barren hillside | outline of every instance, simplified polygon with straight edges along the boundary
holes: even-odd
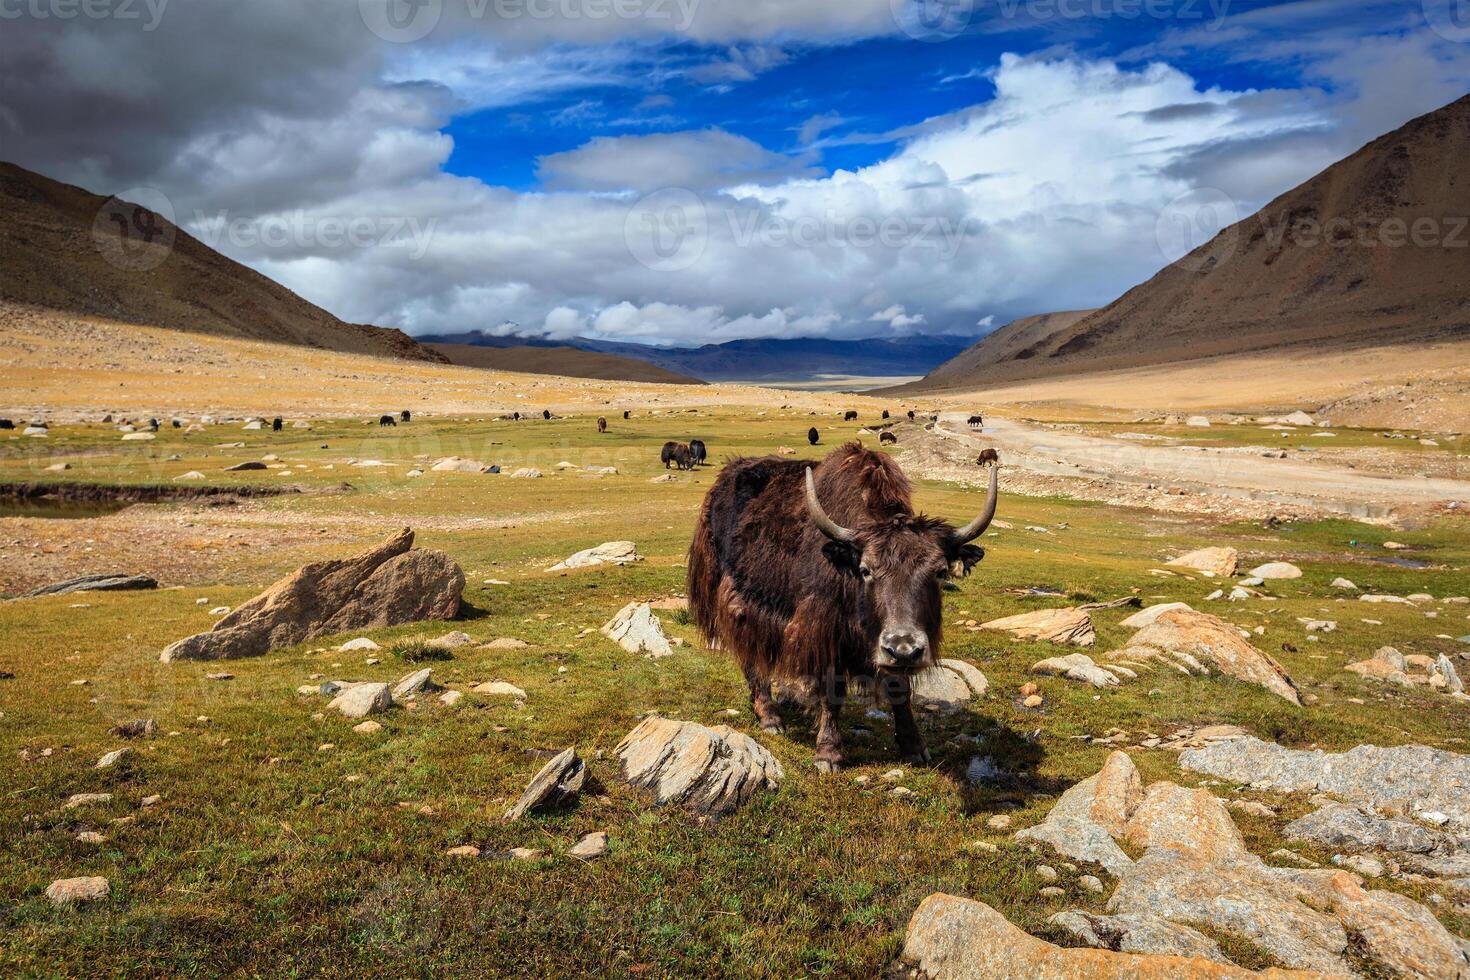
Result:
[[[1384,344],[1450,340],[1470,334],[1470,176],[1464,168],[1470,153],[1470,99],[1469,95],[1376,140],[1241,221],[1104,308],[1050,333],[1025,320],[1015,333],[1040,334],[1027,346],[1008,344],[1000,331],[908,390],[952,389],[1269,350],[1354,350]]]
[[[0,299],[142,325],[340,351],[430,361],[444,360],[399,330],[346,323],[270,279],[218,253],[156,213],[134,204],[100,196],[0,161]]]

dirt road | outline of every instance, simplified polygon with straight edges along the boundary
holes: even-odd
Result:
[[[1470,480],[1374,475],[1318,462],[1309,463],[1266,455],[1266,447],[1217,449],[1152,445],[1042,427],[987,415],[983,432],[974,432],[966,425],[967,413],[944,413],[934,431],[945,440],[974,450],[995,446],[1007,462],[1038,473],[1126,483],[1178,487],[1194,493],[1309,506],[1361,518],[1385,518],[1411,511],[1422,511],[1453,502],[1470,508]]]

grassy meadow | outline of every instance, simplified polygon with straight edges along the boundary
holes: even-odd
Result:
[[[812,459],[854,434],[859,426],[782,408],[776,392],[768,409],[609,413],[610,433],[597,435],[591,413],[549,422],[427,416],[389,430],[351,420],[313,420],[312,430],[242,431],[237,422],[190,435],[166,426],[153,442],[124,442],[110,425],[56,425],[48,438],[0,440],[0,483],[44,480],[182,486],[174,477],[199,470],[208,485],[298,487],[304,490],[221,508],[202,502],[155,503],[79,520],[0,518],[0,560],[11,574],[61,535],[74,550],[75,574],[114,569],[111,551],[144,523],[170,535],[154,569],[162,589],[0,601],[0,728],[0,975],[211,975],[876,976],[894,959],[913,908],[936,889],[983,899],[1031,932],[1060,941],[1047,917],[1066,908],[1102,908],[1076,881],[1096,868],[1062,869],[1066,899],[1042,900],[1035,865],[1060,859],[1010,841],[1012,831],[1039,821],[1064,788],[1099,768],[1111,747],[1088,741],[1122,728],[1136,741],[1189,726],[1227,722],[1293,746],[1419,743],[1466,751],[1470,706],[1430,693],[1371,685],[1340,669],[1387,643],[1407,653],[1459,652],[1470,606],[1362,604],[1329,584],[1344,575],[1368,592],[1470,595],[1470,525],[1461,517],[1398,530],[1346,521],[1208,526],[1178,515],[1003,494],[985,561],[945,596],[945,655],[974,662],[990,679],[990,695],[965,712],[921,719],[935,762],[902,769],[903,798],[879,777],[897,765],[890,726],[848,708],[848,767],[833,777],[815,773],[810,722],[790,715],[785,736],[759,734],[734,663],[702,646],[683,613],[660,612],[667,632],[685,643],[659,662],[625,653],[595,631],[627,602],[682,595],[684,558],[697,508],[724,457],[790,447]],[[229,663],[159,664],[167,643],[210,626],[209,607],[236,605],[307,560],[349,555],[405,526],[461,563],[468,580],[461,620],[369,631],[382,653],[338,652],[342,636]],[[965,629],[965,621],[1130,595],[1149,603],[1181,599],[1251,629],[1316,703],[1299,709],[1252,686],[1157,671],[1109,692],[1026,672],[1058,648]],[[611,749],[647,712],[747,730],[780,757],[788,775],[782,786],[718,823],[662,808],[620,782]],[[384,730],[368,736],[295,689],[313,677],[394,681],[416,668],[393,647],[457,628],[482,641],[515,636],[525,649],[462,648],[427,666],[451,689],[504,679],[528,692],[523,704],[469,694],[453,708],[430,696],[380,717]],[[1149,572],[1183,549],[1229,544],[1241,549],[1243,568],[1272,559],[1299,563],[1304,578],[1266,584],[1273,601],[1202,602],[1218,582]],[[550,754],[575,744],[598,783],[571,809],[506,825],[499,818]],[[644,562],[565,573],[544,570],[572,552],[621,538],[636,542]],[[1258,854],[1283,845],[1279,827],[1308,808],[1305,799],[1242,792],[1281,809],[1280,818],[1236,817]],[[54,878],[107,876],[111,899],[79,909],[55,909],[42,893]],[[922,510],[964,522],[981,504],[975,491],[924,481],[916,493]],[[703,437],[713,465],[660,484],[659,445]],[[543,479],[408,471],[450,454],[543,472]],[[1164,750],[1134,752],[1145,778],[1194,782]],[[1095,612],[1099,652],[1124,644],[1127,608]],[[609,854],[586,865],[564,855],[583,833],[608,831]],[[964,772],[975,754],[994,758],[1008,778],[973,787]],[[135,717],[157,720],[155,736],[124,743],[108,729]],[[1452,931],[1470,934],[1470,920],[1448,903],[1435,908]],[[225,474],[225,466],[270,454],[275,470]],[[1338,630],[1311,641],[1298,617],[1337,620]],[[134,750],[118,768],[94,770],[101,754],[127,744]],[[1034,678],[1046,702],[1024,709],[1017,688]],[[543,849],[539,862],[495,858],[512,846]],[[112,793],[111,801],[64,810],[76,793]],[[558,462],[620,469],[598,479]],[[444,855],[463,843],[483,849],[478,860]],[[1428,567],[1400,568],[1383,561],[1406,555]],[[822,447],[805,444],[810,424],[822,428]],[[986,825],[998,813],[1013,818],[1006,831]],[[1039,586],[1064,597],[1018,594]],[[1255,966],[1267,958],[1231,947]]]

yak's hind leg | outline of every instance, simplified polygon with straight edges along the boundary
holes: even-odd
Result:
[[[784,733],[784,723],[774,704],[771,692],[770,678],[762,677],[751,665],[745,665],[744,670],[751,697],[752,709],[763,731],[772,734]]]
[[[824,773],[835,773],[842,763],[842,738],[839,725],[841,708],[846,696],[846,679],[839,675],[830,674],[824,679],[818,707],[818,729],[816,739],[815,765],[818,771]]]
[[[903,761],[914,764],[928,764],[931,758],[922,735],[919,731],[914,718],[912,707],[911,679],[907,674],[891,673],[881,677],[879,687],[880,696],[886,697],[893,712],[896,741],[899,754]]]

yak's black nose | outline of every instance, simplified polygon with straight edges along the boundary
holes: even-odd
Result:
[[[885,632],[880,639],[880,648],[895,664],[911,664],[921,659],[927,648],[927,637],[921,632],[905,630]]]

